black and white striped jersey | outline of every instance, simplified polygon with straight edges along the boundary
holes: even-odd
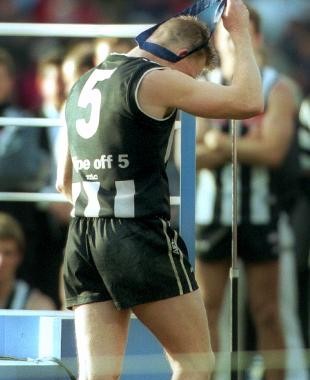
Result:
[[[125,218],[155,216],[170,218],[170,206],[168,181],[165,169],[169,154],[173,136],[173,126],[176,115],[176,110],[164,119],[156,119],[147,115],[141,110],[137,98],[139,86],[144,76],[152,70],[162,69],[162,66],[143,58],[130,57],[125,55],[111,54],[105,61],[82,76],[74,86],[68,98],[65,115],[68,131],[69,147],[73,164],[73,176],[72,191],[74,206],[73,216],[95,217],[100,216]]]
[[[301,170],[301,189],[306,196],[310,199],[310,116],[309,118],[310,112],[310,97],[303,99],[300,109],[300,122],[298,132],[299,154]]]
[[[287,202],[290,197],[293,190],[293,185],[297,185],[298,177],[297,164],[298,160],[297,155],[296,144],[292,144],[292,147],[288,153],[287,158],[281,167],[273,170],[263,166],[254,165],[238,164],[237,173],[237,205],[238,223],[246,223],[256,225],[268,224],[277,216],[282,203]],[[203,169],[199,171],[197,178],[196,207],[196,224],[210,224],[214,223],[222,225],[231,225],[232,221],[232,167],[230,162],[214,170]],[[279,73],[271,67],[265,67],[262,71],[262,78],[265,103],[267,105],[270,92],[279,79]],[[260,122],[258,118],[263,117],[260,115],[251,119],[236,122],[239,136],[245,136],[253,126]],[[229,120],[222,121],[218,121],[216,126],[224,132],[231,133]],[[288,159],[290,158],[294,155],[294,159]]]

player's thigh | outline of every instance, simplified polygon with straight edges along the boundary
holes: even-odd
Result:
[[[245,267],[248,289],[248,294],[249,304],[253,315],[263,310],[267,311],[271,309],[277,308],[279,300],[279,260],[270,260],[270,261],[251,263],[246,263]]]
[[[201,354],[204,361],[202,365],[206,367],[213,364],[213,356],[211,352],[210,338],[207,317],[204,305],[199,290],[179,296],[137,306],[132,310],[139,319],[157,338],[161,343],[172,361],[187,363],[191,366],[194,362],[196,366]]]
[[[120,310],[116,309],[112,301],[106,301],[86,304],[76,307],[74,311],[75,315],[75,328],[80,366],[85,362],[87,367],[101,367],[109,371],[117,373],[121,366],[127,340],[130,315],[130,310]]]
[[[204,300],[206,305],[213,308],[216,307],[220,308],[222,303],[225,290],[228,279],[230,264],[230,259],[224,259],[217,261],[210,261],[206,262],[199,259],[197,259],[195,265],[195,270],[196,278]]]

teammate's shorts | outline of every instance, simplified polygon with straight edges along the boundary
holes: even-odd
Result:
[[[64,280],[66,303],[66,308],[88,303],[112,300],[118,309],[126,309],[136,305],[168,298],[188,293],[198,288],[191,265],[188,260],[188,253],[184,242],[178,234],[170,226],[168,222],[159,218],[143,219],[95,218],[75,217],[70,223],[65,253],[64,268]]]
[[[237,235],[237,249],[238,257],[245,262],[259,262],[277,260],[279,256],[279,237],[276,222],[269,225],[244,225],[238,226]],[[231,257],[232,243],[232,236],[231,227],[222,226],[213,224],[208,226],[199,225],[196,229],[196,255],[199,260],[206,262],[217,261]]]

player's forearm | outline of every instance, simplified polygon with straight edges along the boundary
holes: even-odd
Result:
[[[278,167],[282,162],[286,152],[286,150],[272,144],[265,144],[258,140],[244,139],[240,139],[237,143],[237,151],[238,161],[244,164],[253,165],[260,165],[272,168]]]
[[[236,34],[233,39],[235,47],[235,57],[236,57],[232,81],[232,85],[236,90],[236,102],[238,102],[240,106],[244,105],[244,109],[253,110],[255,115],[263,111],[263,98],[261,78],[260,72],[256,60],[251,42],[249,33]]]

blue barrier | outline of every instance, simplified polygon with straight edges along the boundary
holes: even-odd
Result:
[[[31,358],[31,361],[7,360],[0,360],[0,380],[68,380],[69,378],[64,369],[48,359],[53,358],[59,359],[76,376],[77,370],[76,350],[74,332],[73,313],[69,312],[1,310],[0,315],[0,356],[21,359]],[[132,317],[122,379],[123,380],[141,380],[146,378],[150,380],[165,380],[169,377],[170,369],[162,350],[161,346],[154,337],[136,318]],[[34,361],[38,358],[44,361]]]
[[[185,241],[189,252],[189,257],[193,266],[195,257],[195,192],[196,170],[196,164],[195,159],[196,155],[195,140],[195,118],[189,114],[181,112],[181,162],[180,195],[180,231],[181,235]]]

